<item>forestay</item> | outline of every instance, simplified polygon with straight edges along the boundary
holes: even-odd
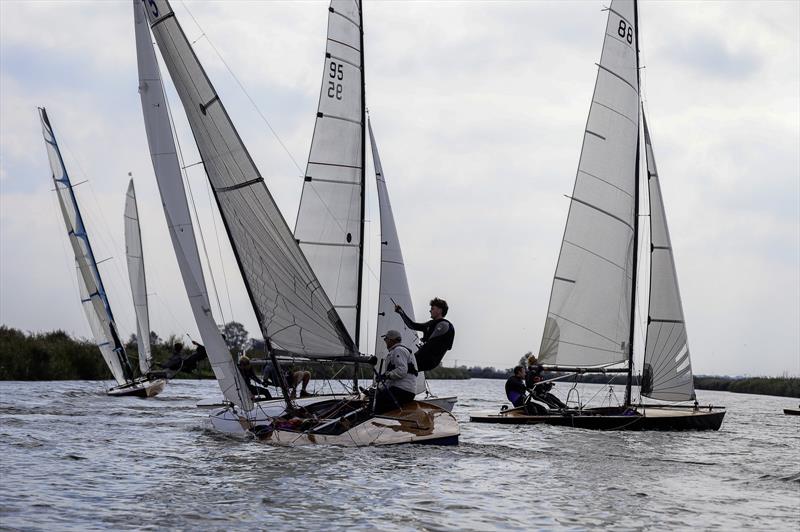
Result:
[[[160,193],[171,240],[195,321],[206,349],[212,368],[226,400],[246,409],[252,408],[251,396],[218,329],[211,310],[188,205],[181,170],[168,114],[168,106],[144,8],[140,0],[133,0],[139,79],[139,90],[151,158]]]
[[[650,291],[647,333],[641,391],[642,395],[665,401],[684,401],[695,399],[692,372],[685,323],[668,226],[649,131],[643,114],[645,149],[647,165],[650,207],[651,258],[650,265]]]
[[[124,229],[126,249],[127,264],[136,320],[137,334],[137,345],[140,371],[143,376],[149,372],[152,364],[152,358],[150,341],[148,304],[144,261],[141,235],[136,197],[133,179],[131,179],[127,190],[124,217]]]
[[[200,63],[166,0],[149,0],[146,6],[146,12],[154,35],[182,103],[215,195],[217,203],[254,309],[265,339],[292,353],[312,357],[352,356],[356,351],[353,341],[294,238]]]
[[[609,9],[606,32],[567,221],[553,283],[547,317],[540,349],[540,360],[544,363],[574,366],[588,366],[623,362],[628,359],[631,322],[634,226],[636,213],[635,188],[639,121],[638,116],[639,93],[637,75],[636,31],[633,26],[634,10],[633,0],[615,0]]]
[[[325,61],[317,115],[295,230],[295,236],[324,289],[331,299],[349,334],[358,341],[360,325],[360,305],[363,247],[364,183],[364,117],[361,6],[357,0],[334,0],[330,3]]]
[[[81,302],[94,337],[104,359],[117,383],[121,385],[133,379],[132,371],[117,333],[114,319],[97,265],[77,203],[73,189],[45,109],[39,108],[41,123],[53,179],[61,210],[75,258]]]
[[[381,336],[389,330],[396,330],[401,333],[403,345],[415,352],[418,340],[416,332],[407,328],[399,314],[394,311],[394,304],[399,304],[410,318],[414,319],[413,305],[410,295],[402,252],[397,232],[387,187],[370,120],[368,127],[376,178],[380,218],[381,246],[380,278],[375,356],[379,359],[379,366],[386,370],[385,359],[388,353],[385,343]],[[424,372],[419,372],[416,383],[418,394],[426,390]]]

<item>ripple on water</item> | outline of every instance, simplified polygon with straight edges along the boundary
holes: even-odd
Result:
[[[799,443],[797,420],[768,414],[784,407],[786,400],[700,391],[701,401],[728,405],[729,413],[720,433],[645,433],[595,432],[569,428],[504,426],[467,423],[470,410],[494,409],[502,403],[502,381],[433,381],[438,393],[460,395],[454,413],[462,424],[461,445],[456,447],[326,448],[282,448],[247,439],[224,436],[209,429],[208,411],[194,408],[197,400],[220,395],[213,381],[173,381],[157,399],[109,398],[99,383],[0,383],[0,485],[0,519],[7,528],[69,529],[201,529],[208,530],[293,529],[419,530],[642,529],[735,529],[745,522],[757,529],[796,530],[800,524],[797,507],[800,472],[796,451]]]

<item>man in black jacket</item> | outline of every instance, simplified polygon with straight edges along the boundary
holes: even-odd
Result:
[[[423,344],[415,354],[418,371],[428,371],[439,366],[446,352],[452,348],[455,334],[454,327],[448,320],[444,319],[448,312],[448,305],[446,301],[437,297],[430,301],[430,321],[423,323],[413,322],[405,313],[399,304],[395,306],[395,312],[400,314],[406,326],[411,329],[423,332],[422,340]]]
[[[521,366],[517,365],[514,369],[513,375],[506,380],[505,389],[508,400],[516,407],[522,406],[525,402],[526,398],[526,387],[524,379],[525,375],[525,369]]]

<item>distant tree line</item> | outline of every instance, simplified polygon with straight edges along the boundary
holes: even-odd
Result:
[[[43,333],[28,333],[2,325],[0,329],[0,380],[105,380],[113,378],[94,341],[73,338],[63,331],[58,331]],[[154,364],[163,363],[171,354],[174,344],[179,341],[177,337],[171,336],[166,340],[161,340],[157,334],[151,332],[151,348]],[[138,352],[135,338],[134,335],[124,344],[133,368],[138,372]],[[214,376],[207,361],[199,363],[197,373],[188,375],[179,373],[176,377],[193,378]],[[191,353],[191,344],[183,351],[187,354]]]
[[[0,380],[106,380],[112,377],[94,342],[86,339],[74,339],[64,332],[28,333],[2,325],[0,329]],[[800,398],[800,377],[752,377],[694,376],[695,388],[702,389]],[[257,363],[266,358],[263,341],[251,340],[242,323],[230,322],[219,328],[234,360],[245,352]],[[512,374],[513,368],[476,367],[440,367],[425,373],[428,379],[462,379],[479,378],[506,379]],[[302,369],[311,371],[313,379],[332,379],[347,382],[353,379],[354,365],[329,362],[301,361],[282,363],[296,370]],[[192,345],[173,335],[164,340],[151,331],[150,342],[155,366],[168,360],[176,343],[183,343],[185,356],[191,353]],[[624,380],[621,374],[584,374],[577,377],[579,383],[606,383],[617,375],[613,382],[622,384]],[[196,371],[190,374],[178,373],[177,378],[214,378],[213,373],[207,360],[200,362]],[[138,367],[136,336],[132,335],[124,345],[133,366]],[[367,364],[358,364],[359,379],[372,379],[374,369]],[[544,378],[552,378],[560,374],[546,373]],[[568,378],[566,382],[573,382],[575,378]],[[638,384],[638,379],[634,376],[634,384]]]

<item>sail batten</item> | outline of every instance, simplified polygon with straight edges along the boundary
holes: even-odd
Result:
[[[45,109],[39,107],[39,112],[43,135],[60,208],[75,259],[80,301],[96,343],[115,380],[121,385],[133,380],[133,372],[117,332],[113,314],[79,208],[63,159]]]
[[[146,12],[154,35],[182,103],[216,198],[218,207],[248,294],[265,338],[269,343],[298,355],[311,354],[326,354],[332,357],[354,355],[356,349],[351,338],[344,331],[342,320],[298,245],[204,70],[166,0],[150,1]]]
[[[639,90],[635,34],[629,21],[635,20],[633,0],[615,0],[609,10],[603,46],[584,134],[582,149],[561,247],[551,290],[551,295],[539,355],[541,363],[563,366],[586,367],[626,362],[630,351],[633,263],[636,220],[636,155],[638,143]]]

